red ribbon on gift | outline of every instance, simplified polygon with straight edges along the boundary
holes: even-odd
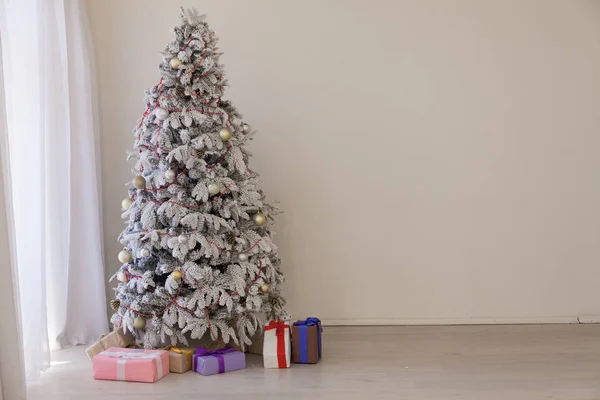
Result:
[[[287,361],[285,349],[285,340],[284,336],[285,332],[285,328],[290,329],[290,326],[284,322],[279,320],[272,320],[269,324],[265,326],[265,331],[275,329],[277,338],[277,348],[278,364],[279,368],[287,368]]]

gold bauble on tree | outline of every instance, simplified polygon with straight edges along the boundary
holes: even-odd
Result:
[[[178,242],[183,245],[187,244],[189,240],[189,236],[183,233],[178,236]]]
[[[258,226],[263,226],[266,222],[266,216],[260,211],[253,215],[253,222]]]
[[[144,177],[140,175],[137,175],[132,181],[133,186],[138,189],[144,189],[146,186],[146,181]]]
[[[159,107],[157,107],[154,111],[154,113],[156,117],[159,121],[163,121],[167,119],[170,113],[169,112],[167,109]]]
[[[232,135],[231,131],[226,127],[224,127],[220,130],[219,134],[222,140],[224,141],[228,141],[231,139]]]
[[[132,205],[133,201],[130,197],[123,199],[121,205],[123,210],[126,210]]]
[[[215,182],[208,184],[208,190],[209,194],[214,195],[218,194],[221,190],[220,185],[217,183],[213,183]]]
[[[174,170],[170,168],[165,173],[165,177],[168,181],[172,181],[177,175],[175,171],[176,170]]]
[[[180,280],[182,278],[182,274],[181,271],[177,270],[175,270],[171,273],[171,277],[175,280]]]
[[[120,301],[116,299],[114,299],[110,301],[111,308],[115,311],[117,311],[119,309],[120,305]]]
[[[260,288],[261,292],[266,293],[269,291],[270,287],[267,283],[263,284]]]
[[[176,57],[174,57],[170,60],[170,64],[171,68],[175,69],[179,69],[182,63],[183,62]]]
[[[127,263],[131,261],[132,259],[132,255],[126,250],[121,250],[123,251],[119,252],[118,257],[119,261],[123,263]]]
[[[127,281],[127,276],[125,272],[121,270],[117,272],[117,280],[123,283],[126,283]]]
[[[135,318],[134,321],[133,325],[135,329],[144,329],[146,325],[146,319],[142,317],[139,316]]]

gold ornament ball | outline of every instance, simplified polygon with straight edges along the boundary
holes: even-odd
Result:
[[[180,234],[178,237],[178,242],[183,245],[187,244],[189,240],[189,239],[188,235],[184,234]]]
[[[263,284],[260,288],[261,292],[266,293],[269,291],[270,287],[267,283]]]
[[[215,183],[210,183],[208,186],[208,191],[211,195],[215,195],[219,193],[220,192],[220,188],[219,184]]]
[[[219,134],[222,140],[224,141],[228,141],[231,139],[232,135],[231,131],[226,127],[224,127],[220,130]]]
[[[126,210],[132,205],[133,201],[131,198],[125,198],[124,200],[123,198],[121,205],[123,210]]]
[[[111,308],[115,311],[117,311],[119,309],[120,305],[120,301],[115,299],[114,299],[110,301]]]
[[[180,280],[182,277],[182,273],[178,270],[174,270],[171,275],[171,277],[175,280]]]
[[[161,121],[162,121],[166,120],[169,115],[169,111],[166,109],[159,107],[155,109],[154,113],[157,119]]]
[[[127,275],[122,271],[118,271],[117,276],[117,280],[123,283],[126,283],[127,281]]]
[[[258,226],[263,226],[266,222],[266,217],[263,213],[259,211],[253,217],[253,222]]]
[[[144,189],[146,186],[146,181],[144,177],[140,175],[139,175],[135,177],[132,182],[134,187],[138,189]]]
[[[182,63],[177,57],[173,57],[170,61],[170,64],[171,68],[175,69],[179,69]]]
[[[126,250],[121,250],[123,251],[119,252],[118,257],[119,261],[123,263],[127,263],[131,261],[132,259],[132,255]]]
[[[144,329],[146,325],[146,319],[138,316],[138,317],[135,318],[134,321],[133,325],[135,329]]]
[[[171,169],[168,169],[165,173],[165,177],[168,181],[172,181],[176,176],[176,174],[175,170]]]

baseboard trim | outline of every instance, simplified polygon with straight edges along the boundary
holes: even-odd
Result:
[[[600,323],[600,315],[582,315],[578,317],[578,322],[584,324],[593,324]]]
[[[438,319],[378,319],[360,318],[356,319],[352,318],[322,318],[323,325],[332,326],[381,326],[385,325],[396,326],[425,325],[489,325],[496,324],[500,325],[507,324],[566,324],[589,323],[600,323],[600,316],[579,316],[574,317],[550,317],[528,318],[460,318]]]

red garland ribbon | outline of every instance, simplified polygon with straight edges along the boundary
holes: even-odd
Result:
[[[265,331],[276,329],[277,346],[278,368],[287,368],[287,359],[285,349],[285,328],[290,329],[290,326],[284,322],[277,319],[278,320],[273,320],[265,327]]]

